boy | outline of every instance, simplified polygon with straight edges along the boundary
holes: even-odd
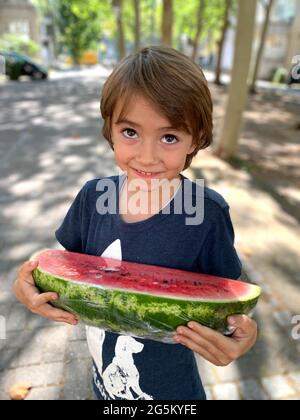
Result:
[[[122,60],[105,83],[101,101],[101,110],[104,121],[103,133],[114,151],[116,162],[126,175],[107,178],[120,189],[116,197],[116,212],[99,213],[99,180],[89,181],[78,194],[56,235],[57,239],[67,250],[123,260],[182,269],[236,279],[240,277],[241,265],[233,245],[234,235],[227,204],[221,195],[205,187],[202,198],[204,210],[203,221],[197,224],[186,224],[185,205],[181,214],[174,212],[175,202],[190,197],[194,203],[198,200],[196,184],[181,175],[182,170],[188,168],[198,151],[209,146],[212,141],[212,101],[205,77],[199,67],[184,55],[168,47],[149,47]],[[235,333],[229,338],[194,322],[178,327],[173,345],[106,332],[96,328],[87,327],[88,345],[94,361],[94,390],[99,399],[203,400],[205,395],[198,372],[193,351],[217,366],[225,366],[245,353],[254,345],[257,335],[256,322],[245,316],[235,316],[227,320]],[[26,262],[22,267],[15,285],[17,298],[34,312],[54,320],[76,324],[74,315],[52,307],[48,303],[58,298],[52,293],[40,294],[34,285],[31,272],[37,265]],[[139,202],[147,203],[139,213],[134,210],[132,204],[136,194],[131,185],[137,185]]]

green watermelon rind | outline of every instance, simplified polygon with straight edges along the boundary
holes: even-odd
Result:
[[[175,334],[176,328],[180,325],[185,325],[190,321],[196,321],[208,327],[223,333],[228,332],[227,323],[227,316],[238,314],[249,314],[257,304],[261,291],[260,287],[253,285],[249,285],[249,294],[238,300],[228,301],[196,300],[147,294],[139,292],[107,288],[89,284],[77,283],[58,277],[53,276],[37,268],[33,273],[33,277],[37,286],[41,292],[55,292],[59,295],[59,299],[53,305],[74,314],[80,322],[116,333],[125,333],[134,336],[168,342],[172,342],[172,338]]]

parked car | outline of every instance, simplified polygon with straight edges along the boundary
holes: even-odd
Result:
[[[8,77],[12,80],[17,80],[23,75],[31,77],[32,80],[42,80],[48,78],[48,71],[42,66],[34,62],[33,60],[26,56],[15,52],[8,52],[0,51],[0,55],[5,59],[5,72]]]

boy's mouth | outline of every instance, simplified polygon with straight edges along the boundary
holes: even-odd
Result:
[[[144,178],[154,178],[159,176],[162,172],[147,172],[138,170],[134,168],[132,168],[137,175]]]

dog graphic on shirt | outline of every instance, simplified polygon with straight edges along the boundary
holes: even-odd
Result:
[[[102,375],[105,388],[111,399],[121,398],[128,400],[142,399],[145,400],[153,400],[153,397],[143,392],[140,387],[139,382],[139,373],[134,363],[133,354],[139,353],[143,350],[144,346],[143,344],[137,341],[131,336],[120,336],[117,340],[115,350],[115,356],[112,362],[105,370]],[[136,393],[137,397],[136,399],[132,392]]]

